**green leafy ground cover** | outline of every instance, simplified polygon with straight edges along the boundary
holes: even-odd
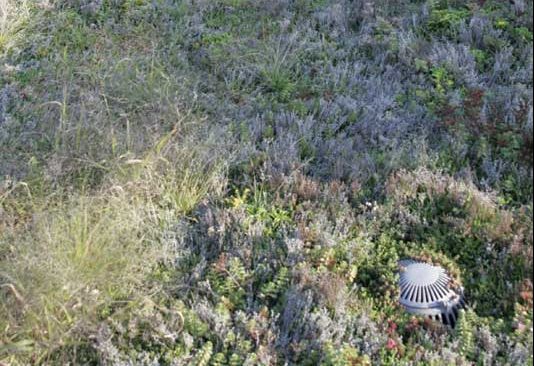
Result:
[[[0,363],[11,365],[457,365],[532,364],[532,98],[532,1],[345,0],[78,0],[56,1],[0,0]],[[469,305],[455,329],[406,314],[397,304],[397,260],[408,256],[444,265],[465,289]]]

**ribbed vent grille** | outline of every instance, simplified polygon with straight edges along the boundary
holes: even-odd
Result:
[[[465,307],[462,290],[453,290],[450,285],[451,279],[443,268],[410,259],[399,261],[400,269],[400,303],[411,313],[427,316],[432,319],[437,320],[449,325],[454,326],[457,320],[459,308]]]

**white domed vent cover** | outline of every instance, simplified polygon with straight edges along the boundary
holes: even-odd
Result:
[[[408,312],[415,314],[426,316],[432,319],[441,321],[446,324],[454,326],[458,316],[459,309],[465,307],[465,303],[462,288],[454,289],[450,286],[451,280],[443,268],[435,266],[422,262],[409,259],[399,261],[400,271],[400,302]]]

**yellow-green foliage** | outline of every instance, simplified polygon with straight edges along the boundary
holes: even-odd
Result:
[[[456,329],[456,334],[458,338],[460,345],[460,350],[462,355],[471,360],[474,356],[475,349],[473,329],[474,324],[473,323],[475,316],[472,310],[461,310],[460,313]]]
[[[325,347],[325,359],[321,363],[322,366],[335,366],[354,365],[367,366],[371,365],[369,357],[364,355],[360,355],[357,349],[353,347],[348,344],[344,344],[340,347],[334,347],[330,342]]]
[[[267,298],[276,299],[282,291],[286,288],[289,281],[289,271],[286,267],[282,267],[276,275],[273,280],[265,284],[261,287],[259,296],[263,298]]]
[[[252,195],[250,189],[245,189],[242,193],[236,192],[234,196],[226,200],[233,208],[244,209],[248,216],[244,224],[248,226],[255,224],[259,224],[263,226],[263,234],[270,237],[274,236],[279,229],[291,222],[291,212],[287,209],[283,207],[279,207],[272,202],[266,191],[260,188],[255,188]]]
[[[199,351],[196,357],[194,364],[196,366],[208,366],[208,364],[211,358],[213,350],[213,345],[212,343],[208,341],[202,347]]]
[[[428,22],[428,29],[432,32],[442,35],[451,35],[455,33],[457,27],[463,20],[467,19],[469,15],[469,11],[465,9],[433,9],[431,12],[429,21]]]
[[[250,277],[250,275],[239,259],[240,258],[235,257],[227,259],[226,255],[222,255],[217,262],[213,264],[208,277],[213,288],[222,298],[226,305],[231,308],[243,305],[244,301],[246,283]]]
[[[226,358],[224,354],[224,353],[219,352],[214,355],[211,360],[211,365],[214,366],[222,366],[226,365]]]

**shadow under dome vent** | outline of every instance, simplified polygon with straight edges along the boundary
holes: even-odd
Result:
[[[407,311],[411,313],[428,317],[433,320],[437,320],[454,327],[458,317],[459,309],[465,307],[465,302],[462,288],[453,288],[451,285],[451,279],[443,268],[426,263],[409,259],[399,261],[400,271],[400,302]]]

